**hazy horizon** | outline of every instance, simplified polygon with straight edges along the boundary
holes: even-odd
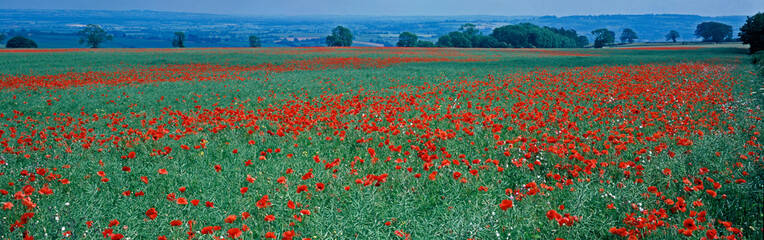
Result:
[[[380,1],[358,0],[329,0],[325,1],[293,0],[279,1],[278,5],[271,1],[223,0],[219,1],[185,0],[151,1],[147,0],[123,1],[104,0],[100,1],[80,0],[32,0],[21,2],[6,2],[0,9],[65,10],[112,10],[116,11],[133,10],[141,10],[240,15],[265,15],[269,16],[324,15],[396,16],[427,16],[474,15],[519,16],[527,15],[540,16],[548,15],[563,16],[579,15],[654,14],[686,14],[706,16],[752,15],[764,9],[764,1],[743,0],[729,1],[697,0],[673,0],[615,1],[593,0],[565,1],[541,0],[536,1],[498,0],[477,0],[469,1],[470,8],[464,8],[464,1],[449,0],[433,1],[399,0]]]

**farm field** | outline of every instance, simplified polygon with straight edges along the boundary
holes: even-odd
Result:
[[[742,48],[685,46],[635,49],[564,50],[512,49],[326,48],[74,49],[0,50],[0,239],[557,239],[762,239],[764,235],[764,176],[762,156],[762,74]]]

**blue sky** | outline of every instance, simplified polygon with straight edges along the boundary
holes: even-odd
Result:
[[[671,13],[676,14],[693,14],[707,16],[734,15],[751,15],[764,10],[764,0],[633,0],[627,1],[609,0],[269,0],[218,0],[214,1],[204,0],[0,0],[0,9],[77,9],[100,10],[144,10],[253,15],[375,15],[401,16],[466,15],[552,15],[563,16],[574,15]]]

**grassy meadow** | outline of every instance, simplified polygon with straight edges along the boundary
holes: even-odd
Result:
[[[0,239],[220,239],[556,239],[761,239],[764,235],[764,175],[762,157],[762,76],[744,48],[667,47],[599,50],[356,48],[49,49],[0,51]]]

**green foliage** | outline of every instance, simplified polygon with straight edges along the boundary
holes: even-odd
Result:
[[[440,47],[474,48],[504,48],[510,46],[501,42],[494,37],[484,35],[478,30],[474,24],[468,24],[461,25],[459,31],[450,32],[448,35],[444,35],[439,38],[436,45]]]
[[[573,39],[571,34],[575,34],[575,32],[571,33],[563,29],[542,28],[536,25],[529,23],[523,23],[515,25],[508,25],[494,29],[491,36],[497,39],[498,41],[507,45],[519,48],[572,48],[577,47],[577,37]],[[559,33],[564,33],[564,35]]]
[[[331,35],[327,36],[326,41],[327,46],[334,47],[346,47],[352,45],[353,37],[352,33],[349,29],[342,26],[336,26],[332,31]]]
[[[629,28],[625,28],[627,29],[624,29],[620,37],[621,42],[624,43],[628,42],[629,43],[633,43],[634,41],[634,39],[638,39],[636,32]]]
[[[261,41],[258,36],[250,35],[249,38],[249,46],[252,47],[260,47],[262,46]]]
[[[78,33],[81,37],[79,41],[80,44],[84,44],[93,48],[99,48],[102,43],[113,40],[113,35],[109,34],[99,26],[92,24],[88,24],[80,31]]]
[[[6,43],[6,48],[38,48],[38,45],[32,40],[28,38],[21,36],[17,36],[12,38]]]
[[[696,26],[694,36],[703,38],[703,42],[714,42],[719,43],[723,41],[730,41],[732,37],[732,26],[717,22],[704,22]]]
[[[675,43],[676,43],[676,39],[680,37],[679,33],[675,30],[671,30],[665,37],[667,41],[670,40],[671,40]]]
[[[435,44],[432,42],[431,41],[419,40],[416,45],[416,47],[426,48],[430,48],[435,47]]]
[[[759,51],[752,54],[752,63],[758,66],[758,73],[764,75],[764,51]]]
[[[174,34],[175,36],[172,42],[172,46],[174,47],[183,48],[186,46],[184,44],[186,39],[186,35],[182,32],[175,32]]]
[[[450,32],[449,35],[451,40],[451,44],[453,47],[462,48],[469,48],[473,47],[473,45],[470,36],[467,35],[461,32]]]
[[[589,41],[588,37],[581,35],[576,38],[576,45],[579,47],[584,47],[588,45],[589,45]]]
[[[443,35],[441,36],[440,36],[436,44],[437,47],[453,47],[452,43],[451,42],[451,36],[449,35]]]
[[[755,53],[761,50],[764,50],[764,13],[757,13],[751,17],[747,17],[746,23],[741,27],[739,35],[742,42],[750,45],[750,53]]]
[[[404,32],[399,35],[399,40],[396,45],[399,47],[413,47],[417,46],[418,37],[416,34],[409,32]]]
[[[596,48],[601,48],[605,45],[612,45],[615,39],[615,33],[605,28],[601,28],[603,29],[598,29],[591,32],[595,37],[595,41],[594,46]]]
[[[569,38],[573,40],[575,42],[576,46],[580,48],[585,46],[589,44],[589,41],[587,37],[583,36],[579,36],[575,29],[569,29],[567,30],[563,28],[543,27],[546,29],[548,29],[556,33]]]

